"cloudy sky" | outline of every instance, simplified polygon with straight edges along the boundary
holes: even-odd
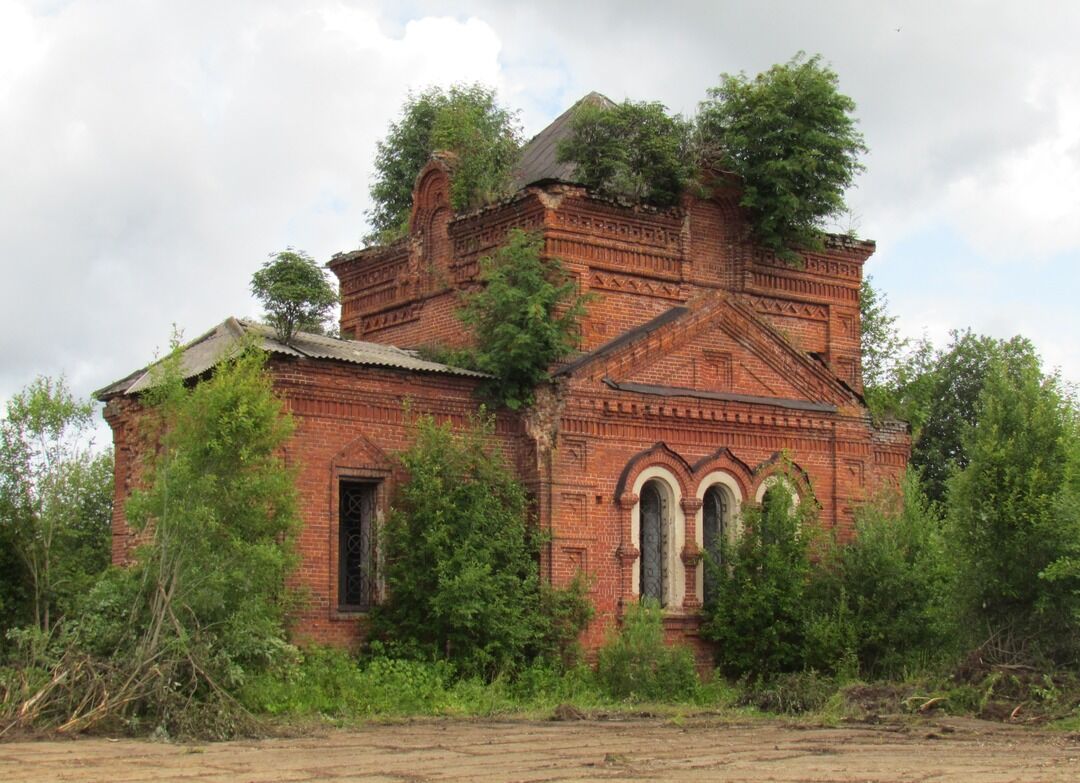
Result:
[[[968,327],[997,336],[1026,335],[1067,378],[1080,380],[1080,317],[1075,302],[1080,282],[1080,4],[1068,2],[691,2],[546,0],[542,2],[353,2],[349,0],[172,0],[0,0],[0,401],[38,375],[64,372],[81,395],[129,373],[167,345],[173,323],[192,338],[229,315],[258,315],[247,288],[251,273],[273,252],[293,245],[325,262],[335,252],[357,247],[364,232],[373,149],[409,89],[464,80],[493,84],[531,136],[580,96],[595,89],[611,97],[657,100],[689,115],[722,71],[756,73],[801,51],[822,54],[840,75],[841,89],[853,97],[870,152],[845,225],[879,244],[868,268],[907,333],[943,341],[950,329]]]

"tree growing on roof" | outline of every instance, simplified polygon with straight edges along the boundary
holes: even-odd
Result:
[[[744,190],[740,204],[750,211],[758,241],[785,257],[793,257],[792,247],[820,248],[822,222],[845,211],[844,192],[863,168],[857,157],[867,149],[852,114],[856,104],[837,90],[838,76],[816,55],[807,59],[802,51],[784,65],[777,65],[751,79],[744,74],[722,74],[720,84],[708,91],[709,98],[700,104],[696,132],[698,151],[702,164],[715,169],[732,171],[742,177]]]
[[[370,189],[374,205],[369,213],[372,231],[367,240],[385,243],[405,234],[412,204],[412,193],[416,178],[435,151],[453,152],[456,162],[450,195],[453,208],[459,211],[475,207],[505,192],[521,143],[517,114],[498,104],[494,90],[478,84],[454,84],[447,90],[431,87],[417,94],[410,93],[403,106],[400,119],[390,125],[386,137],[378,143],[375,161],[375,180]]]
[[[626,100],[621,105],[584,100],[573,111],[570,135],[558,145],[558,161],[575,163],[577,178],[589,188],[601,193],[661,207],[671,206],[677,203],[691,175],[689,148],[690,124],[677,115],[668,115],[665,106],[658,102],[641,102]]]
[[[509,232],[506,244],[481,261],[480,277],[484,287],[468,296],[458,316],[474,329],[477,346],[472,362],[476,368],[494,376],[485,389],[494,400],[515,410],[532,404],[535,386],[547,379],[550,366],[580,344],[579,322],[584,312],[585,300],[577,291],[575,282],[566,274],[558,260],[542,258],[543,237],[514,228]]]
[[[305,253],[291,248],[273,255],[251,278],[251,292],[262,302],[267,322],[275,329],[280,340],[287,345],[297,330],[325,333],[327,319],[338,300],[337,293],[315,261]]]

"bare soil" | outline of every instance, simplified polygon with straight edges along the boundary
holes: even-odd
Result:
[[[306,737],[189,745],[95,738],[61,741],[35,741],[0,744],[0,781],[103,781],[109,783],[136,781],[363,781],[367,783],[419,783],[423,781],[830,781],[1080,781],[1080,736],[970,720],[949,719],[833,728],[805,728],[774,722],[732,724],[700,717],[680,722],[657,719],[560,721],[481,721],[443,720],[320,731]]]

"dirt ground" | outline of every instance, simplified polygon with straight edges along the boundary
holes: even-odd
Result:
[[[695,717],[684,722],[655,719],[550,722],[528,721],[430,721],[342,730],[321,730],[313,737],[186,745],[100,738],[0,744],[0,781],[101,781],[112,783],[135,781],[363,781],[367,783],[419,783],[423,781],[860,781],[1080,781],[1080,736],[967,720],[944,720],[890,725],[801,728],[772,722],[732,725]]]

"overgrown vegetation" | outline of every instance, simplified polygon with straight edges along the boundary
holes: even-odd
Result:
[[[324,270],[309,256],[301,251],[289,249],[275,254],[252,276],[251,291],[263,304],[265,320],[276,330],[280,342],[289,343],[296,331],[307,331],[321,334],[327,331],[326,322],[338,300],[337,292],[327,279]]]
[[[479,84],[455,84],[446,90],[434,86],[416,94],[410,93],[402,109],[400,119],[391,124],[385,138],[378,143],[375,161],[375,178],[370,190],[373,203],[369,218],[372,231],[367,240],[385,243],[404,235],[407,230],[415,180],[435,152],[450,152],[453,156],[451,203],[459,211],[478,206],[505,193],[520,145],[520,130],[516,114],[498,103],[494,90]]]
[[[481,261],[480,289],[466,295],[458,314],[462,321],[473,329],[476,349],[456,359],[491,375],[493,379],[481,387],[491,400],[514,410],[531,405],[536,386],[547,379],[550,366],[580,344],[579,322],[584,313],[585,299],[577,291],[576,283],[563,270],[558,260],[542,258],[543,240],[539,234],[512,229],[503,246]]]
[[[552,588],[541,589],[538,570],[539,532],[529,522],[529,505],[524,489],[488,441],[493,423],[485,419],[458,433],[426,416],[415,421],[415,444],[400,457],[408,478],[399,491],[381,539],[387,597],[374,611],[374,633],[397,654],[421,660],[445,660],[459,673],[488,680],[515,672],[537,657],[563,661],[590,615],[582,583],[558,596]]]
[[[741,205],[750,212],[757,240],[782,255],[791,256],[791,247],[819,248],[823,221],[845,211],[844,192],[863,168],[857,158],[867,150],[852,114],[856,104],[838,90],[838,76],[816,56],[808,58],[801,52],[784,65],[777,65],[751,79],[744,74],[722,74],[720,85],[709,90],[709,98],[700,105],[697,121],[697,150],[705,166],[738,174],[742,180]]]
[[[109,453],[94,453],[91,436],[93,409],[91,403],[75,399],[63,377],[56,379],[40,377],[8,400],[0,427],[0,619],[5,629],[28,623],[47,636],[57,621],[72,611],[78,598],[82,596],[109,562],[112,497],[112,459]],[[6,640],[0,638],[0,651]]]
[[[557,151],[558,161],[574,163],[577,178],[589,188],[603,194],[661,207],[677,204],[692,174],[690,146],[691,124],[680,117],[668,115],[665,106],[657,102],[639,102],[627,100],[620,104],[610,106],[584,101],[577,106],[571,120],[571,135],[561,142]]]
[[[290,428],[263,370],[263,354],[252,347],[217,367],[212,377],[197,384],[184,383],[177,352],[167,359],[146,398],[146,487],[134,490],[126,508],[128,521],[143,538],[131,567],[109,571],[86,596],[79,612],[47,636],[21,633],[23,666],[6,686],[2,731],[45,723],[67,733],[102,725],[120,729],[218,736],[234,733],[248,718],[231,694],[249,675],[279,663],[292,652],[284,636],[284,577],[293,562],[288,541],[296,521],[295,488],[278,452]]]
[[[701,635],[717,644],[717,666],[726,674],[759,676],[800,670],[808,664],[808,633],[812,614],[806,600],[811,571],[810,542],[816,528],[816,517],[813,498],[805,499],[796,505],[786,481],[779,481],[768,489],[761,506],[747,505],[742,514],[743,530],[735,541],[721,541],[721,567],[711,562],[705,564],[714,570],[715,591],[705,607],[706,620]]]

